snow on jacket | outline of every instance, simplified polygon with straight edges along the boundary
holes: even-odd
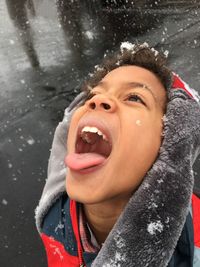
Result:
[[[36,211],[36,222],[37,228],[43,239],[49,259],[49,267],[90,265],[97,267],[115,267],[119,266],[142,267],[167,267],[200,266],[200,222],[199,209],[194,209],[189,213],[193,189],[194,179],[192,166],[200,151],[200,104],[198,95],[174,73],[172,87],[168,92],[168,100],[167,109],[164,120],[164,138],[157,159],[137,190],[132,196],[109,234],[98,255],[86,255],[82,254],[78,231],[76,209],[76,203],[68,199],[65,190],[66,169],[64,165],[64,160],[66,153],[66,139],[70,119],[75,109],[85,100],[85,92],[78,95],[71,105],[66,109],[64,119],[58,126],[55,133],[48,169],[48,178]],[[62,232],[62,239],[56,237],[55,228]],[[59,222],[63,219],[65,215],[66,225],[59,228]],[[193,196],[193,202],[196,208],[199,202],[197,197]],[[53,254],[55,262],[51,264]],[[48,255],[50,247],[53,251]],[[191,217],[191,213],[193,217],[193,224]],[[69,255],[71,260],[69,264]]]

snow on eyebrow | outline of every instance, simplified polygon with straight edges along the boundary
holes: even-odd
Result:
[[[160,220],[157,221],[153,222],[152,222],[147,225],[147,230],[149,234],[153,235],[157,234],[155,233],[157,232],[161,233],[162,232],[164,227]]]

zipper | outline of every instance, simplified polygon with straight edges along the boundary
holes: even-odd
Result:
[[[79,259],[80,267],[85,267],[84,260],[83,262],[83,257],[82,252],[83,254],[82,248],[80,243],[78,243],[78,253]]]
[[[78,213],[77,203],[75,201],[71,200],[70,201],[70,212],[72,223],[72,225],[74,232],[77,243],[78,253],[79,263],[79,267],[86,267],[85,263],[84,265],[83,254],[82,247],[79,234],[78,221],[78,216],[77,211]]]

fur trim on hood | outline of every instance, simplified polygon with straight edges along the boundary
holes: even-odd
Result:
[[[200,105],[199,98],[196,92],[190,89],[178,76],[174,74],[172,86],[168,93],[168,99],[167,110],[163,119],[164,123],[164,137],[157,160],[144,178],[142,183],[133,195],[107,238],[92,266],[99,267],[107,267],[128,266],[145,267],[149,266],[164,267],[168,265],[181,233],[188,213],[193,189],[194,178],[192,168],[194,162],[200,151]],[[77,107],[81,104],[85,97],[85,93],[81,93],[65,111],[65,115],[63,121],[58,126],[55,133],[48,169],[48,177],[39,205],[36,210],[36,223],[39,233],[41,230],[41,224],[44,217],[48,210],[59,196],[65,192],[65,185],[66,169],[64,165],[64,160],[66,153],[66,139],[70,118]]]

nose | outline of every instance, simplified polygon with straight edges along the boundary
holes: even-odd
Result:
[[[91,98],[88,102],[88,106],[90,110],[99,110],[109,112],[114,112],[116,109],[116,105],[115,101],[111,99],[106,96],[100,95],[95,95],[95,96]]]

